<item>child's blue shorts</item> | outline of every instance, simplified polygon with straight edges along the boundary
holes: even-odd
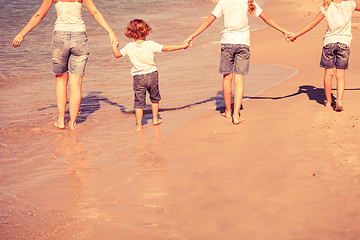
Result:
[[[158,70],[147,74],[143,74],[135,75],[133,77],[134,103],[134,107],[137,108],[144,108],[146,105],[146,92],[149,92],[150,96],[150,99],[152,103],[158,103],[161,99],[159,89]]]
[[[221,57],[220,62],[219,73],[224,74],[234,73],[243,75],[248,74],[249,70],[250,54],[250,47],[246,45],[240,44],[221,44]]]
[[[338,43],[331,43],[324,46],[322,50],[322,55],[320,63],[320,67],[328,69],[334,69],[332,68],[341,69],[348,69],[348,65],[350,53],[350,47],[347,45],[342,43],[336,42]]]

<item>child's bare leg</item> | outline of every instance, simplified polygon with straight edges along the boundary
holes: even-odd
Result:
[[[137,124],[136,130],[139,131],[143,128],[142,125],[143,113],[143,109],[141,108],[136,108],[135,111],[136,122]]]
[[[76,124],[76,121],[78,114],[81,102],[82,95],[81,90],[82,80],[82,76],[80,75],[73,74],[69,74],[70,97],[69,101],[69,105],[70,119],[69,126],[70,128],[74,128]]]
[[[158,118],[159,104],[160,103],[152,103],[152,108],[153,120],[153,124],[155,125],[159,125],[162,121]]]
[[[240,111],[242,103],[242,101],[244,93],[244,75],[236,74],[235,73],[234,84],[235,82],[234,101],[234,106],[233,119],[233,123],[236,124],[240,123],[243,120],[240,120]]]
[[[68,73],[63,73],[65,74],[56,74],[56,101],[58,112],[58,120],[53,124],[57,127],[61,129],[65,128],[64,120],[67,100],[67,87],[68,77]]]
[[[345,85],[345,70],[343,69],[338,69],[336,70],[337,86],[337,97],[336,106],[335,110],[338,111],[342,111],[343,109],[343,101],[342,103],[344,93]]]
[[[223,77],[223,83],[222,87],[224,99],[225,105],[225,113],[221,115],[229,119],[231,116],[231,101],[232,85],[233,73],[229,73],[231,74],[224,74]]]
[[[325,106],[327,107],[331,106],[332,102],[331,94],[332,90],[332,79],[334,75],[334,69],[325,69],[324,78],[324,85],[326,101]]]

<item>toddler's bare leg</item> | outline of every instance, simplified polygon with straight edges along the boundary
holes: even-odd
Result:
[[[153,123],[154,125],[158,125],[162,123],[162,121],[158,118],[159,104],[160,103],[152,103],[152,109],[153,119]]]
[[[136,130],[139,131],[143,128],[142,124],[143,114],[143,109],[139,108],[136,108],[135,111],[136,122],[137,124]]]

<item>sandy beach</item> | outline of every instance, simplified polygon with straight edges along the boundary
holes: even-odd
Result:
[[[128,113],[121,115],[121,106],[117,106],[117,112],[106,111],[116,105],[111,99],[96,98],[101,108],[95,110],[96,116],[90,115],[75,131],[54,129],[49,120],[52,116],[31,126],[15,122],[10,130],[1,131],[1,157],[4,165],[0,168],[0,239],[9,240],[19,239],[154,240],[233,240],[237,239],[256,240],[351,240],[360,239],[360,189],[360,110],[358,76],[360,72],[360,12],[354,12],[353,21],[350,66],[347,72],[343,113],[324,107],[323,72],[319,65],[323,37],[326,26],[325,20],[314,29],[292,43],[287,42],[281,34],[269,28],[252,32],[251,63],[285,66],[297,70],[296,74],[280,84],[244,101],[241,114],[246,120],[239,125],[232,125],[231,120],[220,117],[221,107],[196,108],[196,104],[183,109],[159,111],[164,123],[154,128],[150,121],[142,132],[124,132],[123,124],[133,127],[134,119],[128,117]],[[271,0],[262,8],[287,30],[295,32],[299,30],[314,18],[318,12],[322,1]],[[28,161],[20,163],[11,160],[20,155]],[[207,67],[204,71],[213,71],[215,77],[218,69]],[[42,153],[41,158],[33,158],[36,152]],[[221,77],[218,73],[219,92],[221,89]],[[333,94],[336,99],[336,85],[334,80]],[[23,138],[10,138],[21,133]],[[88,101],[96,99],[89,94]]]

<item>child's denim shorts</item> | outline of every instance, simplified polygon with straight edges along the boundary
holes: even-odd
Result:
[[[232,73],[246,75],[244,74],[248,74],[249,70],[250,54],[250,47],[246,45],[240,44],[221,44],[221,57],[220,62],[219,73],[223,74],[227,74]]]
[[[320,67],[328,69],[336,68],[337,69],[348,69],[348,65],[350,53],[350,48],[348,45],[341,43],[337,42],[339,43],[331,43],[324,46],[322,50],[322,55],[320,63]]]
[[[69,73],[84,76],[85,70],[89,54],[88,40],[86,32],[68,31],[54,31],[52,39],[52,72],[55,74],[60,74],[65,73],[69,70]]]
[[[137,108],[144,108],[146,105],[146,92],[149,92],[150,96],[150,99],[152,103],[158,103],[161,99],[159,89],[158,70],[147,74],[143,74],[135,75],[133,77],[134,103],[134,107]]]

